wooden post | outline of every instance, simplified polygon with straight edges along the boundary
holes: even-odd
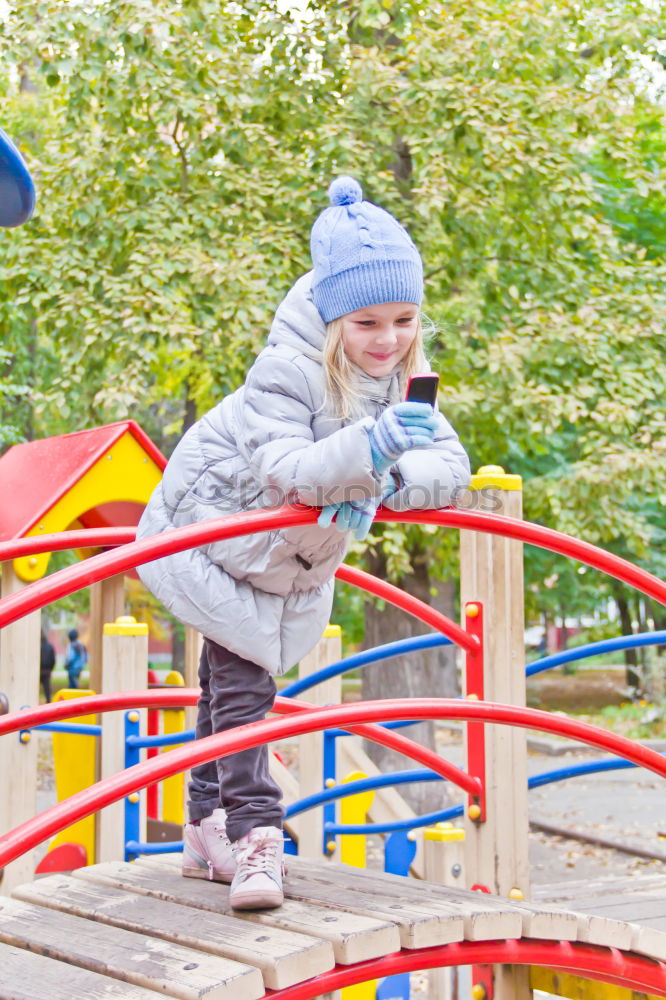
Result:
[[[198,669],[203,643],[203,636],[194,628],[186,625],[185,629],[184,680],[185,687],[199,688]],[[185,729],[194,728],[196,724],[197,706],[188,706],[185,710]]]
[[[117,575],[90,585],[90,622],[88,648],[89,662],[89,687],[91,691],[102,692],[102,634],[105,623],[114,622],[125,613],[124,580],[124,575]]]
[[[191,626],[185,626],[184,679],[185,687],[199,688],[198,668],[203,644],[203,635]],[[184,718],[184,730],[196,729],[197,711],[197,705],[185,707]],[[187,813],[186,805],[189,795],[189,784],[191,776],[191,769],[187,769],[183,774],[183,785],[185,809],[185,816]]]
[[[299,737],[300,798],[322,791],[323,786],[323,735],[316,732]],[[299,663],[299,678],[305,677],[341,659],[341,628],[336,625],[329,625],[315,648]],[[300,824],[299,835],[299,857],[322,860],[323,844],[323,824],[321,807],[309,812],[306,822]],[[339,674],[307,691],[305,696],[308,701],[316,705],[337,704],[341,702],[341,680]]]
[[[104,624],[102,650],[102,689],[105,694],[122,691],[144,689],[147,685],[148,641],[148,627],[128,616],[121,616],[115,622]],[[96,860],[100,862],[124,860],[124,799],[104,808],[100,815],[97,827]],[[125,766],[125,713],[121,711],[103,713],[101,717],[102,731],[101,760],[101,779],[123,770]],[[146,823],[145,796],[141,796],[142,805],[139,838],[146,841]],[[141,731],[145,733],[145,709],[137,709]]]
[[[483,700],[524,706],[526,702],[524,639],[523,547],[521,542],[479,532],[460,531],[461,602],[463,617],[467,603],[480,603],[483,610],[484,672]],[[507,897],[512,889],[519,889],[525,898],[529,898],[527,755],[525,729],[489,724],[485,727],[486,821],[474,822],[466,815],[465,865],[468,884],[479,884]],[[507,475],[496,465],[481,468],[471,486],[478,510],[522,519],[522,486],[520,477]],[[503,965],[494,970],[494,1000],[525,1000],[533,995],[528,984],[528,970]]]
[[[464,830],[454,827],[452,823],[439,823],[434,826],[425,829],[423,833],[424,847],[424,866],[426,879],[444,885],[463,888],[465,884],[464,867]],[[428,1000],[453,1000],[453,976],[457,974],[457,969],[447,968],[434,968],[428,973]]]
[[[35,706],[39,703],[40,611],[33,611],[0,631],[0,691],[6,695],[11,713],[25,706]],[[27,820],[33,818],[37,811],[37,740],[35,734],[27,734],[26,742],[21,741],[19,734],[12,734],[0,738],[0,832],[5,833]],[[32,880],[35,866],[34,852],[30,851],[7,866],[0,876],[0,893],[8,896],[17,885]],[[26,585],[18,578],[11,563],[4,563],[2,569],[2,597],[7,596],[21,589]]]

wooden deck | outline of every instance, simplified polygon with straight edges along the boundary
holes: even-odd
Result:
[[[52,875],[19,887],[12,898],[0,898],[0,1000],[69,1000],[73,997],[154,1000],[155,993],[184,1000],[259,1000],[267,989],[282,989],[330,970],[335,964],[348,965],[399,951],[458,942],[522,938],[583,942],[619,948],[666,961],[666,877],[636,879],[636,894],[612,880],[593,896],[589,883],[571,883],[548,892],[541,886],[534,902],[518,904],[493,896],[370,872],[290,858],[284,907],[245,915],[229,908],[227,885],[181,878],[177,857],[95,865],[68,875]]]

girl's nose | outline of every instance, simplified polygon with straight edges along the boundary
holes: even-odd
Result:
[[[377,329],[375,340],[379,343],[390,343],[396,341],[396,335],[392,326],[387,326]]]

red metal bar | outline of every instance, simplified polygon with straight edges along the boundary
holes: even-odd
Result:
[[[157,783],[148,786],[146,790],[146,813],[148,818],[156,820],[159,818],[159,787]],[[146,731],[148,736],[158,736],[160,727],[160,717],[158,709],[149,709],[147,712],[147,722]],[[158,755],[158,747],[148,747],[146,750],[146,759],[152,759]],[[158,676],[154,670],[148,669],[148,683],[158,683]]]
[[[0,543],[0,563],[22,557],[40,553],[82,548],[110,547],[128,544],[135,541],[136,530],[134,526],[94,529],[79,529],[14,539]]]
[[[296,506],[273,510],[231,515],[173,530],[85,560],[82,564],[65,568],[0,601],[0,628],[20,617],[76,590],[149,561],[192,547],[204,545],[219,539],[315,522],[319,509]],[[598,547],[545,527],[499,515],[449,509],[430,511],[391,512],[380,507],[376,520],[404,523],[429,523],[484,532],[517,539],[576,559],[624,582],[666,605],[666,583],[637,566]]]
[[[410,523],[428,523],[468,530],[473,530],[515,539],[573,558],[624,582],[661,603],[666,605],[666,582],[630,562],[599,547],[566,534],[534,523],[501,515],[447,508],[439,510],[395,512],[379,507],[375,520],[379,522]]]
[[[469,774],[443,758],[436,752],[422,746],[403,734],[371,724],[350,727],[342,727],[352,734],[369,739],[405,755],[429,768],[469,794],[478,796],[482,790],[479,779]],[[293,699],[280,697],[276,699],[275,712],[282,715],[287,715],[306,710],[316,710],[318,706]],[[408,707],[409,701],[404,703]]]
[[[177,707],[196,704],[200,695],[199,689],[178,688],[170,691],[165,689],[128,692],[91,696],[85,700],[86,711],[82,710],[80,698],[24,710],[0,717],[0,736],[9,733],[94,712],[101,712],[153,706],[148,711],[154,711],[158,708]],[[479,794],[479,781],[433,751],[420,745],[405,735],[370,724],[348,727],[350,732],[386,746],[399,752],[437,773],[470,794]],[[319,708],[310,703],[277,696],[273,712],[280,715],[289,715]]]
[[[504,941],[467,941],[429,948],[406,950],[350,966],[337,966],[331,971],[299,984],[280,990],[267,990],[264,996],[268,1000],[309,1000],[344,987],[395,974],[439,967],[490,964],[535,965],[582,975],[586,978],[660,996],[666,996],[666,964],[615,949],[570,942],[551,942],[526,939]]]
[[[344,564],[337,569],[336,578],[346,583],[350,583],[379,597],[413,615],[441,632],[466,651],[470,652],[478,647],[479,639],[463,629],[444,615],[422,601],[404,592],[395,586],[355,567]]]
[[[470,722],[467,727],[466,745],[467,751],[467,765],[470,775],[478,778],[481,790],[480,794],[469,796],[468,808],[475,807],[469,811],[470,818],[475,822],[481,823],[486,821],[486,768],[485,725],[479,722]],[[478,602],[469,602],[465,608],[465,619],[468,631],[477,639],[477,649],[468,651],[466,659],[466,694],[468,699],[484,701],[484,660],[483,637],[483,605]]]
[[[666,778],[666,758],[655,751],[615,734],[606,732],[590,724],[528,708],[454,699],[403,699],[330,706],[300,711],[293,718],[273,718],[253,723],[179,747],[106,778],[25,822],[0,838],[0,868],[61,829],[136,790],[192,766],[268,742],[337,726],[349,729],[363,723],[404,719],[440,719],[444,718],[502,723],[570,736],[582,742],[608,750]],[[92,697],[84,700],[89,713],[94,710]]]

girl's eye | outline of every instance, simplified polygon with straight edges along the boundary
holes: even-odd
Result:
[[[359,321],[359,325],[362,327],[367,328],[374,326],[374,321],[370,320],[367,320],[363,321]]]
[[[412,317],[403,317],[398,320],[398,324],[401,325],[408,325],[412,323],[414,318]]]

